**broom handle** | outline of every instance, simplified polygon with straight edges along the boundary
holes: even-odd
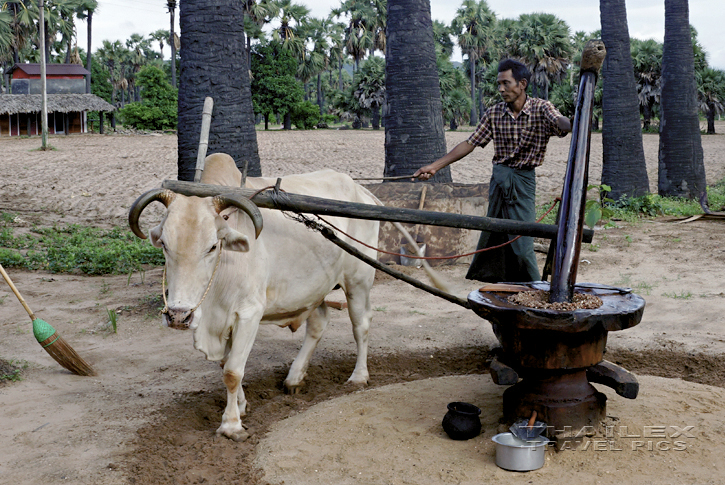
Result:
[[[36,318],[34,314],[26,303],[25,301],[2,266],[0,264],[0,272],[7,283],[10,287],[13,292],[32,320],[34,321]]]

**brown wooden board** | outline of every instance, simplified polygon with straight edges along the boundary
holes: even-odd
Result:
[[[423,187],[427,186],[424,202],[423,210],[480,216],[486,216],[488,201],[488,184],[432,183],[388,182],[377,184],[367,184],[366,187],[387,206],[414,209],[418,209]],[[403,224],[420,243],[426,245],[426,256],[436,257],[467,253],[476,249],[480,231],[447,227],[425,225]],[[387,251],[401,253],[402,236],[390,222],[382,222],[380,232],[379,247]],[[431,266],[445,264],[470,263],[472,255],[464,258],[444,260],[428,260]],[[400,264],[400,257],[379,253],[379,261]]]

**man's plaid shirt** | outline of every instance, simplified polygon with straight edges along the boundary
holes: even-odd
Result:
[[[493,139],[494,145],[494,152],[493,163],[506,165],[518,169],[532,169],[542,164],[549,138],[555,135],[561,137],[565,136],[568,132],[558,129],[557,120],[561,115],[551,102],[542,99],[527,97],[523,108],[516,120],[505,102],[499,103],[486,110],[474,132],[467,141],[470,145],[484,147]]]

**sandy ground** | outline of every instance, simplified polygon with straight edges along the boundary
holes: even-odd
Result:
[[[253,437],[241,444],[213,436],[224,408],[225,394],[218,365],[192,349],[191,334],[160,326],[160,268],[130,276],[92,277],[11,271],[11,276],[35,312],[50,323],[100,374],[92,378],[76,377],[62,369],[35,343],[27,316],[7,287],[0,284],[0,358],[30,363],[21,381],[0,383],[0,483],[74,483],[106,485],[128,483],[278,483],[259,468],[259,451],[274,445],[275,436],[300,429],[301,424],[282,420],[314,415],[331,399],[373,399],[373,392],[352,393],[343,385],[354,365],[354,346],[346,311],[334,311],[331,324],[314,357],[302,393],[291,397],[283,392],[280,385],[302,341],[303,333],[263,326],[250,356],[244,386],[252,409],[245,420]],[[543,470],[526,476],[532,484],[559,477],[577,477],[583,483],[644,483],[638,471],[646,468],[646,483],[721,483],[722,467],[715,458],[724,455],[721,405],[725,383],[722,274],[725,268],[722,222],[706,221],[678,225],[663,219],[598,231],[593,245],[583,248],[578,280],[632,287],[648,301],[643,320],[636,328],[609,334],[609,358],[643,376],[641,399],[621,402],[610,392],[611,412],[629,426],[696,426],[686,452],[620,453],[615,466],[604,455],[552,454]],[[489,325],[470,311],[437,299],[383,275],[373,289],[374,318],[370,352],[371,388],[377,393],[396,393],[385,385],[409,382],[412,404],[432,393],[422,379],[461,375],[468,377],[446,380],[445,391],[423,407],[400,408],[400,423],[426,421],[418,425],[428,454],[453,456],[451,463],[480,458],[497,483],[526,483],[493,467],[489,438],[496,429],[502,390],[490,384],[484,359],[495,340]],[[19,214],[16,229],[78,222],[100,226],[124,225],[128,208],[137,195],[176,175],[176,137],[169,135],[127,136],[88,135],[50,138],[57,151],[38,152],[39,139],[0,139],[0,211]],[[263,174],[271,176],[330,167],[357,177],[382,175],[384,132],[365,131],[259,132]],[[440,464],[415,454],[420,475],[392,472],[409,469],[388,459],[389,449],[382,445],[351,456],[360,472],[375,469],[376,475],[359,476],[358,483],[467,483],[480,477],[473,472],[441,473]],[[442,438],[437,424],[445,412],[445,402],[468,398],[485,410],[485,433],[468,447]],[[570,139],[551,141],[545,165],[537,171],[540,203],[559,195]],[[490,175],[490,147],[453,166],[454,182],[487,182]],[[724,135],[702,137],[709,183],[725,178]],[[452,265],[439,270],[461,297],[480,286],[464,279],[465,265]],[[656,190],[657,136],[645,135],[645,147],[652,190]],[[601,135],[593,134],[591,182],[597,183],[601,169]],[[108,331],[106,308],[118,311],[118,334]],[[449,148],[465,138],[467,133],[448,133]],[[310,466],[302,455],[290,458],[292,468]],[[390,430],[377,435],[383,444],[395,438]],[[162,213],[143,214],[146,228]],[[300,477],[284,483],[306,483]],[[423,279],[421,270],[409,270]]]

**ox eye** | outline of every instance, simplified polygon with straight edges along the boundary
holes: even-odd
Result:
[[[214,252],[217,248],[217,244],[215,244],[210,248],[209,253]]]
[[[229,219],[229,215],[224,215],[222,216],[225,221]]]

